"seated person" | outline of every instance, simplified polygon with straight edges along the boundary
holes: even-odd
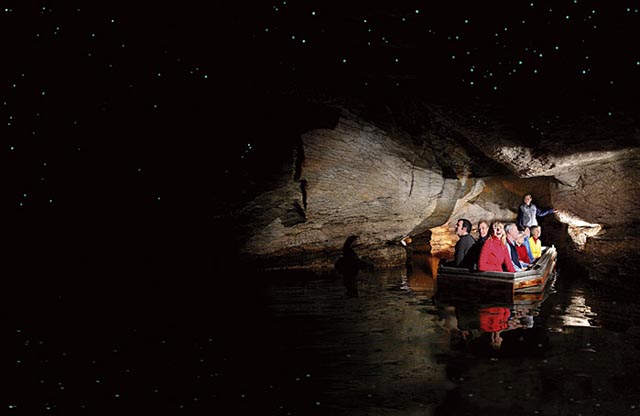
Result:
[[[531,250],[530,243],[530,238],[531,234],[530,227],[526,226],[525,226],[523,230],[524,234],[524,238],[523,245],[526,247],[528,256],[531,260],[531,264],[535,259]]]
[[[534,260],[540,257],[542,253],[542,244],[540,239],[541,231],[541,226],[531,226],[531,236],[529,239],[529,243]]]
[[[498,221],[492,224],[491,231],[491,236],[487,239],[482,247],[478,263],[478,270],[483,271],[496,271],[500,272],[505,270],[511,272],[515,272],[515,269],[507,250],[503,224]]]
[[[529,256],[528,252],[524,243],[525,237],[524,233],[517,236],[515,240],[519,263],[518,266],[522,269],[526,268],[530,266],[533,260]]]
[[[474,261],[471,255],[469,255],[471,248],[475,245],[476,241],[470,234],[472,226],[470,221],[466,219],[459,219],[455,227],[455,231],[459,238],[458,242],[456,243],[453,263],[449,266],[469,268],[472,268]]]

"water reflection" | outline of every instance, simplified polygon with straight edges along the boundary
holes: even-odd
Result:
[[[507,301],[465,293],[438,292],[431,271],[431,260],[425,257],[408,270],[359,270],[355,278],[357,297],[345,287],[345,279],[335,271],[324,275],[299,271],[242,275],[230,273],[212,283],[207,275],[206,288],[193,278],[189,285],[142,283],[122,294],[121,287],[92,291],[78,283],[73,291],[58,284],[11,293],[6,338],[10,385],[7,402],[23,414],[40,414],[49,402],[56,406],[53,413],[70,414],[86,405],[93,414],[123,414],[128,409],[145,409],[158,414],[220,414],[232,407],[237,413],[327,415],[534,415],[639,415],[640,411],[640,308],[633,290],[616,291],[562,271],[544,296],[515,296]],[[492,348],[492,325],[502,328],[500,349]]]
[[[308,414],[364,415],[379,414],[409,415],[416,414],[452,415],[473,414],[596,414],[626,414],[636,405],[640,410],[640,395],[635,387],[639,383],[640,314],[635,304],[563,273],[540,293],[493,297],[486,291],[474,291],[468,287],[460,293],[439,290],[432,272],[432,258],[416,256],[412,268],[392,270],[358,270],[353,283],[336,271],[332,275],[271,285],[266,301],[268,313],[262,315],[263,326],[269,328],[270,338],[262,340],[261,351],[270,351],[270,362],[280,363],[250,377],[267,385],[281,386],[277,397],[264,396],[268,403],[287,403],[290,410]],[[292,375],[293,385],[278,376],[283,373]],[[310,375],[306,383],[298,383],[299,374]]]

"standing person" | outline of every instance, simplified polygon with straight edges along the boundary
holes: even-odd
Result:
[[[542,248],[542,244],[540,239],[541,231],[541,226],[531,226],[531,236],[529,240],[531,250],[534,259],[541,257]]]
[[[537,217],[542,217],[555,212],[553,208],[546,210],[540,210],[536,205],[532,203],[532,194],[525,194],[523,200],[523,202],[520,206],[518,212],[518,225],[522,227],[538,225]]]
[[[470,234],[472,226],[470,221],[466,219],[459,219],[456,224],[455,229],[455,233],[460,237],[455,247],[454,260],[454,265],[457,267],[462,267],[471,268],[473,265],[473,259],[468,255],[471,248],[475,245],[476,241]]]
[[[492,232],[491,236],[485,241],[481,251],[478,263],[478,270],[483,271],[503,271],[503,268],[510,272],[516,272],[506,247],[504,237],[504,228],[502,223],[498,221],[493,223],[491,228]]]

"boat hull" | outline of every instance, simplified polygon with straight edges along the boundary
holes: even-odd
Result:
[[[517,272],[483,272],[447,266],[440,266],[437,275],[437,292],[450,292],[465,295],[474,295],[474,297],[496,297],[515,300],[532,301],[538,300],[548,283],[554,275],[557,258],[557,252],[554,246],[545,248],[542,255],[529,270]]]

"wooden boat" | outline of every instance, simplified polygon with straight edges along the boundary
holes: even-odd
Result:
[[[537,259],[529,269],[517,272],[484,272],[442,265],[438,267],[436,292],[457,293],[461,295],[468,295],[493,297],[497,294],[515,302],[522,301],[526,302],[540,300],[548,283],[554,275],[557,257],[557,252],[554,246],[544,247],[541,257]]]

